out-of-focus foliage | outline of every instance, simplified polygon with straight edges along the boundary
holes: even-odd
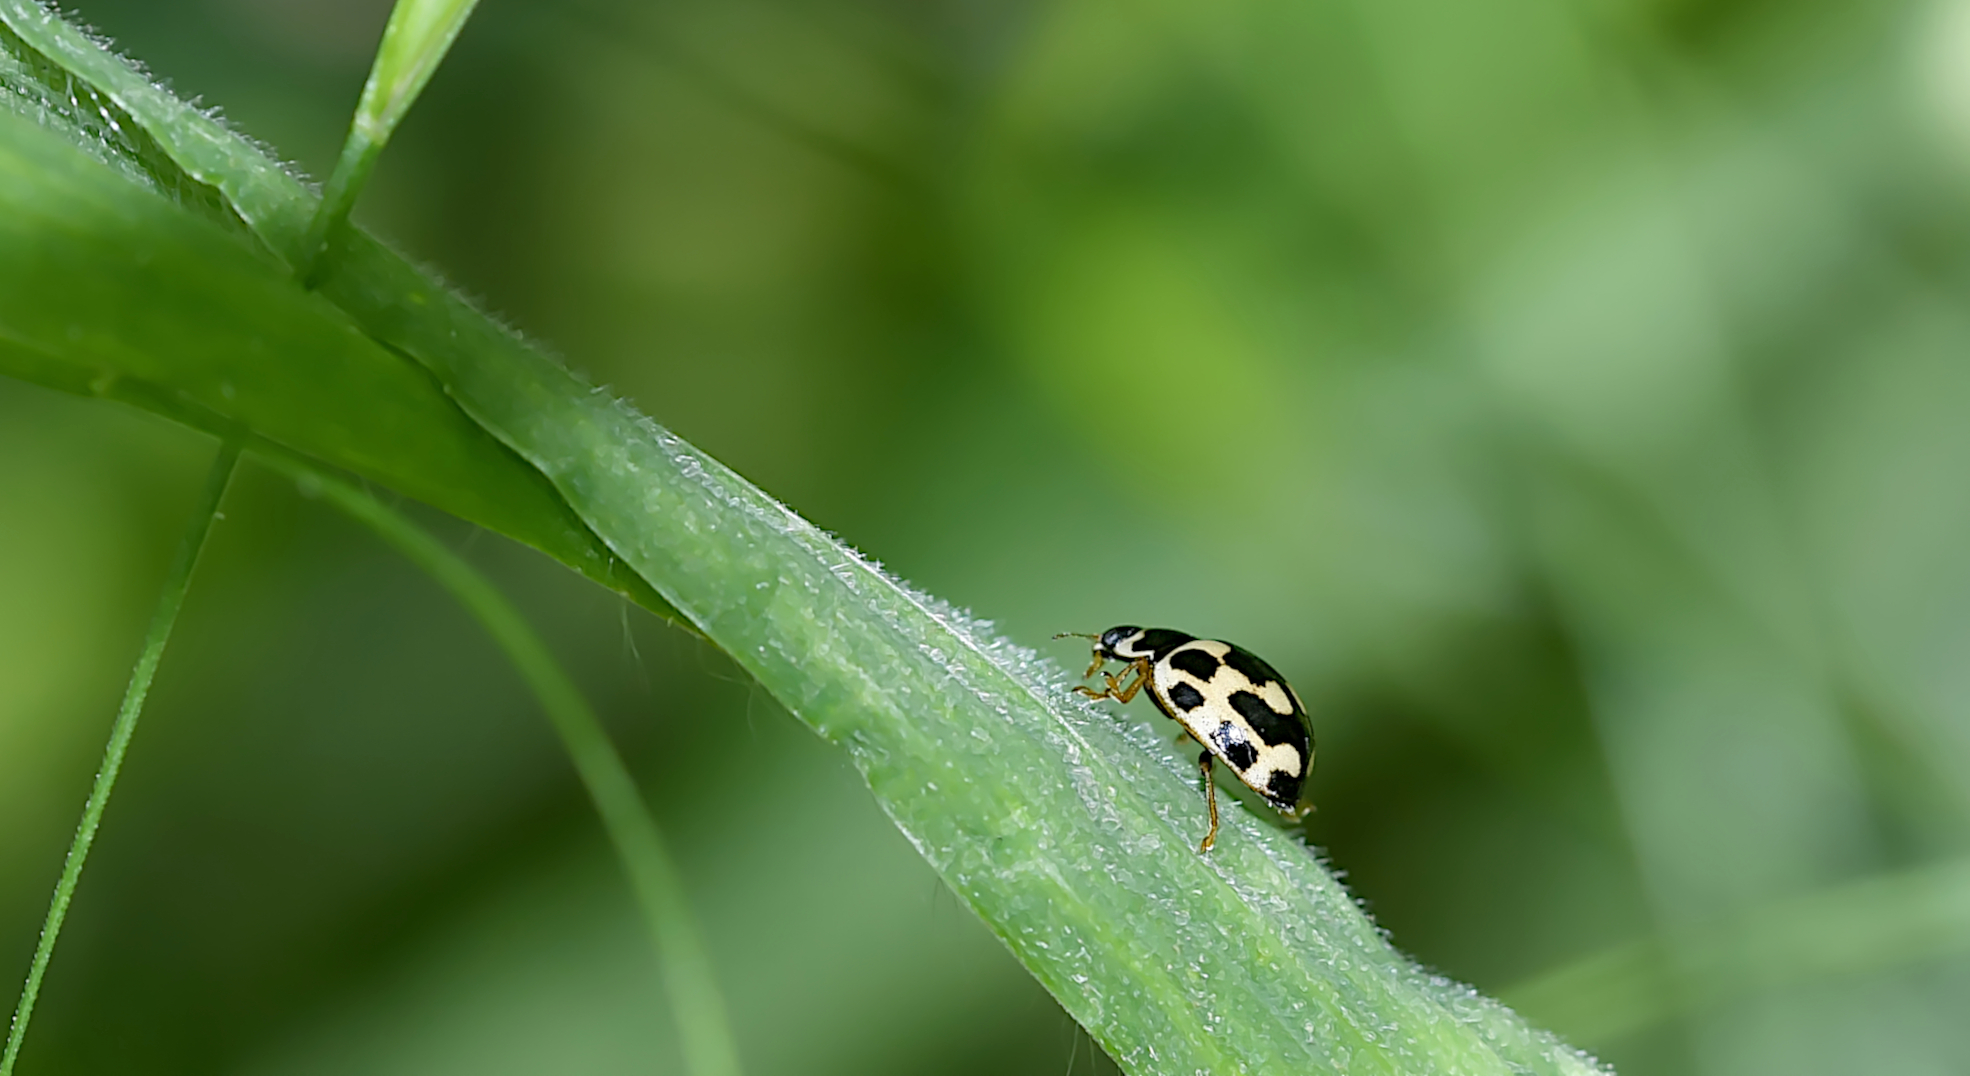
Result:
[[[1962,855],[1970,800],[1970,508],[1965,258],[1970,146],[1970,10],[1957,1],[1885,5],[1407,0],[884,5],[833,0],[486,4],[384,160],[359,217],[438,265],[669,425],[910,577],[1027,637],[1143,621],[1236,638],[1288,672],[1319,715],[1314,834],[1408,952],[1490,990],[1640,937],[1699,940],[1669,964],[1736,984],[1596,1047],[1626,1073],[1951,1072],[1970,1064],[1970,963],[1938,946],[1824,965],[1703,939],[1823,891]],[[631,1071],[664,1045],[630,907],[538,717],[461,615],[375,544],[273,482],[246,482],[215,539],[48,988],[29,1057],[52,1070]],[[1066,1068],[1072,1028],[920,866],[837,758],[737,682],[723,659],[529,557],[488,541],[473,552],[517,590],[616,721],[679,848],[755,1072]],[[135,415],[2,383],[0,419],[0,956],[20,968],[156,579],[204,458],[195,437]],[[83,14],[170,80],[325,173],[386,11],[326,0],[91,3]]]

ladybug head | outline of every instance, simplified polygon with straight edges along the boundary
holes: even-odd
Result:
[[[1106,656],[1120,660],[1133,660],[1148,656],[1147,652],[1141,652],[1135,644],[1139,643],[1143,632],[1140,627],[1131,625],[1120,625],[1104,631],[1095,643],[1096,650]]]

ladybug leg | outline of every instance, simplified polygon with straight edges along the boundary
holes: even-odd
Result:
[[[1113,698],[1118,697],[1120,690],[1120,686],[1113,674],[1105,672],[1103,674],[1108,686],[1102,690],[1096,690],[1085,685],[1076,685],[1071,690],[1092,699]]]
[[[1098,652],[1093,655],[1091,664],[1083,675],[1083,679],[1093,676],[1106,663],[1108,659]]]
[[[1213,848],[1219,828],[1219,816],[1214,794],[1213,757],[1207,748],[1199,757],[1199,766],[1204,776],[1204,793],[1209,810],[1210,828],[1199,849],[1200,854],[1207,853]]]
[[[1132,667],[1135,677],[1134,681],[1125,688],[1120,689],[1119,693],[1112,695],[1119,701],[1125,703],[1131,701],[1147,682],[1151,674],[1150,663],[1146,658],[1136,662]],[[1114,678],[1110,676],[1110,685],[1112,690],[1116,687]]]
[[[1131,667],[1136,678],[1125,687],[1114,673],[1102,672],[1107,687],[1103,690],[1097,691],[1084,685],[1074,686],[1073,691],[1094,699],[1111,698],[1124,703],[1131,701],[1147,681],[1149,672],[1147,659],[1137,662]]]
[[[1097,657],[1096,661],[1084,675],[1084,679],[1093,676],[1099,669],[1108,686],[1103,690],[1097,690],[1084,685],[1075,685],[1071,690],[1093,699],[1114,697],[1119,694],[1120,686],[1114,674],[1100,669],[1105,660]]]

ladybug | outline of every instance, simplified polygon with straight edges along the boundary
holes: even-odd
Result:
[[[1093,639],[1093,661],[1083,678],[1101,673],[1106,685],[1101,691],[1081,684],[1073,690],[1094,699],[1109,698],[1126,704],[1145,687],[1157,707],[1205,747],[1198,760],[1203,775],[1211,828],[1198,849],[1206,853],[1214,846],[1219,826],[1213,779],[1213,761],[1221,761],[1273,807],[1298,820],[1311,809],[1300,801],[1314,758],[1313,732],[1307,713],[1296,693],[1276,670],[1249,651],[1226,641],[1202,639],[1175,630],[1124,625],[1094,635],[1067,633],[1057,636]],[[1102,668],[1112,660],[1129,666],[1120,677]]]

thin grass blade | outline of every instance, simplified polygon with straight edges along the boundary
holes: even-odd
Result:
[[[478,0],[399,0],[392,11],[339,157],[308,228],[304,244],[302,276],[312,287],[329,265],[329,254],[386,143],[437,69],[476,6]]]
[[[310,467],[277,450],[257,457],[374,531],[451,593],[481,624],[521,674],[559,735],[631,880],[652,939],[691,1076],[739,1076],[739,1060],[718,983],[680,879],[658,827],[627,768],[586,699],[516,609],[477,569],[416,524],[358,487]]]
[[[148,692],[187,592],[193,572],[239,458],[239,448],[229,441],[220,448],[164,581],[142,645],[79,824],[64,863],[10,1027],[4,1053],[0,1055],[0,1076],[10,1076],[20,1054],[44,977],[138,723]]]

